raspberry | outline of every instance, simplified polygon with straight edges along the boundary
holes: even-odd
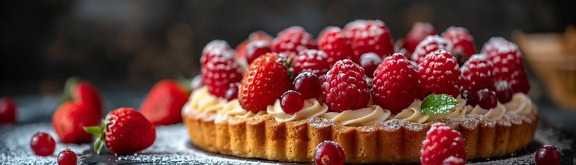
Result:
[[[463,159],[457,158],[453,156],[451,156],[447,158],[442,162],[442,165],[465,165],[466,163]]]
[[[484,55],[477,54],[473,56],[460,68],[461,74],[461,85],[463,90],[468,90],[472,92],[475,92],[481,89],[487,88],[488,89],[493,90],[493,83],[494,85],[492,74],[492,64],[487,59]]]
[[[485,43],[481,51],[483,55],[484,54],[486,55],[490,58],[493,53],[498,50],[496,49],[501,46],[513,45],[513,43],[501,37],[491,37],[488,42]]]
[[[366,53],[362,55],[360,61],[360,66],[362,66],[365,70],[367,76],[372,77],[374,72],[380,63],[382,63],[382,60],[377,54],[373,53]]]
[[[284,52],[297,53],[300,51],[307,49],[314,49],[317,47],[312,35],[306,32],[302,27],[298,26],[292,26],[278,33],[277,37],[272,41],[271,48],[273,52],[282,53]]]
[[[437,34],[434,28],[431,24],[427,23],[418,22],[413,25],[413,26],[411,30],[404,39],[404,43],[403,46],[407,51],[409,53],[413,53],[419,43],[423,40],[428,36],[431,35],[435,35]]]
[[[443,123],[434,123],[431,127],[426,134],[426,137],[422,144],[421,155],[420,159],[422,165],[441,165],[446,159],[450,157],[455,157],[451,159],[459,159],[466,160],[466,152],[462,137],[460,133]]]
[[[313,49],[310,49],[302,51],[296,56],[295,56],[292,62],[292,65],[296,74],[298,74],[302,72],[307,71],[314,73],[317,75],[322,75],[326,73],[330,68],[330,66],[328,62],[327,61],[327,56],[325,52],[318,50]]]
[[[276,99],[277,99],[286,91],[291,87],[291,82],[289,78],[288,68],[283,65],[283,59],[279,57],[277,53],[268,53],[259,57],[250,64],[248,70],[242,80],[238,96],[239,104],[245,109],[256,113],[260,111],[265,110],[267,106],[273,104]]]
[[[418,75],[413,65],[400,53],[395,54],[385,58],[383,62],[379,65],[374,74],[373,87],[372,86],[373,95],[373,99],[376,104],[386,109],[390,110],[395,114],[409,106],[421,93],[421,89],[418,80]]]
[[[460,64],[461,64],[465,62],[467,58],[471,56],[477,52],[475,47],[474,44],[474,40],[473,38],[466,28],[460,27],[449,27],[442,35],[442,37],[446,39],[452,46],[452,52],[456,57],[459,63]]]
[[[459,81],[460,71],[456,60],[451,53],[442,49],[440,49],[425,56],[418,70],[419,79],[424,92],[426,95],[431,93],[436,94],[447,94],[456,97],[460,94],[460,83]]]
[[[432,35],[434,36],[429,36],[419,43],[418,45],[411,56],[412,61],[414,61],[419,64],[420,63],[425,59],[423,58],[432,52],[433,52],[440,49],[443,49],[447,51],[451,51],[452,50],[452,46],[448,41],[441,37],[437,35]]]
[[[494,67],[492,72],[494,77],[494,82],[504,81],[508,82],[512,88],[513,92],[516,93],[520,92],[524,93],[528,93],[530,86],[527,76],[524,69],[524,66],[521,55],[516,45],[510,42],[503,39],[493,38],[486,45],[484,51],[486,51],[486,55],[492,63]]]
[[[233,57],[234,53],[227,42],[222,40],[214,40],[210,42],[203,48],[201,60],[201,64],[204,65],[213,57],[220,56]]]
[[[353,52],[351,59],[358,63],[360,62],[360,57],[365,53],[372,52],[377,54],[381,57],[392,55],[394,52],[394,47],[390,32],[386,26],[382,21],[378,20],[366,20],[364,21],[355,21],[348,24],[345,28],[347,36],[350,40],[350,44]]]
[[[330,108],[331,111],[340,112],[347,110],[352,110],[366,107],[370,98],[370,92],[364,76],[364,69],[359,66],[350,60],[346,59],[337,62],[333,67],[325,76],[325,80],[322,85],[323,92],[322,95],[326,103]]]
[[[328,56],[327,60],[330,66],[331,66],[338,61],[344,59],[349,59],[352,52],[349,41],[346,37],[344,33],[339,27],[329,26],[324,29],[320,34],[318,41],[318,49],[324,51]]]
[[[229,88],[230,84],[238,82],[242,79],[242,74],[240,69],[240,65],[239,65],[234,57],[219,56],[215,56],[205,63],[202,68],[202,74],[204,83],[207,87],[209,92],[214,95],[221,98],[225,97],[226,92]]]

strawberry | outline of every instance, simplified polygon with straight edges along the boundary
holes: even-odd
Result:
[[[446,39],[452,46],[452,52],[456,57],[459,63],[459,64],[463,64],[468,58],[477,52],[475,47],[474,44],[474,40],[471,34],[470,34],[466,28],[460,27],[449,27],[442,35],[442,37]]]
[[[15,102],[12,98],[8,97],[3,97],[5,98],[0,99],[0,124],[11,124],[16,122],[17,114],[17,106]]]
[[[181,112],[183,105],[187,102],[189,93],[188,89],[182,87],[176,82],[172,80],[162,80],[154,85],[154,86],[149,92],[147,96],[142,103],[140,107],[141,112],[149,121],[155,125],[166,125],[178,123],[182,121]]]
[[[440,49],[425,56],[423,60],[419,65],[418,74],[421,85],[425,94],[427,95],[432,93],[435,94],[447,94],[457,98],[460,92],[460,84],[459,80],[460,72],[458,64],[455,59],[451,53],[442,49]]]
[[[154,125],[147,120],[141,113],[131,108],[119,108],[109,113],[100,126],[84,127],[85,131],[90,133],[97,137],[97,138],[94,144],[94,150],[98,155],[104,143],[111,152],[118,154],[131,154],[145,149],[152,145],[156,138],[156,131]]]
[[[451,51],[452,50],[452,46],[448,41],[441,37],[437,35],[432,35],[434,36],[430,36],[426,37],[423,41],[421,41],[415,49],[411,56],[412,61],[414,61],[419,64],[423,61],[425,56],[439,49],[443,49],[447,51]]]
[[[231,58],[234,57],[234,53],[227,42],[222,40],[214,40],[210,42],[203,48],[202,55],[200,60],[202,65],[206,65],[207,62],[213,57],[219,57],[223,56]]]
[[[97,89],[92,86],[89,82],[80,80],[76,78],[71,78],[66,81],[64,92],[60,102],[65,103],[71,101],[80,102],[93,107],[91,110],[96,110],[98,119],[102,114],[104,110],[103,105],[100,94]]]
[[[428,36],[431,35],[435,35],[437,34],[434,28],[431,24],[427,23],[418,22],[413,25],[413,26],[411,30],[406,36],[404,39],[404,43],[403,46],[407,51],[409,53],[413,53],[419,43],[423,40]]]
[[[326,73],[330,68],[330,66],[327,60],[327,54],[324,52],[320,50],[310,49],[302,51],[297,55],[295,56],[291,64],[294,69],[295,75],[297,75],[302,72],[307,71],[314,73],[317,75],[322,75]]]
[[[347,110],[353,110],[366,107],[370,98],[370,91],[367,83],[365,77],[364,69],[348,59],[344,59],[339,61],[332,67],[324,77],[324,81],[322,84],[322,97],[328,106],[329,106],[331,111],[340,112]]]
[[[344,59],[349,59],[352,52],[349,41],[346,37],[344,33],[340,28],[332,26],[327,27],[320,33],[318,41],[318,49],[324,51],[328,57],[327,61],[329,64],[331,66],[338,61]]]
[[[238,96],[239,104],[245,109],[254,112],[258,112],[266,109],[267,106],[273,104],[276,99],[277,99],[286,91],[291,87],[291,83],[288,69],[284,64],[284,60],[275,53],[268,53],[259,57],[251,63],[247,71],[242,80]]]
[[[345,29],[348,29],[346,33],[348,38],[350,39],[350,43],[353,53],[351,59],[359,64],[361,55],[370,52],[378,54],[381,58],[387,56],[394,54],[394,47],[392,38],[390,32],[387,27],[382,21],[378,20],[366,20],[364,21],[355,21],[346,25]]]
[[[315,41],[313,37],[300,26],[292,26],[278,33],[277,37],[273,40],[271,44],[271,48],[273,52],[281,53],[285,52],[292,53],[296,54],[303,50],[308,49],[315,49],[317,46]]]
[[[462,137],[460,133],[443,123],[434,123],[431,127],[426,134],[426,137],[422,144],[421,155],[420,160],[422,165],[442,165],[444,161],[450,157],[454,157],[453,159],[457,159],[466,160],[466,152]]]
[[[99,115],[92,105],[87,104],[83,102],[68,102],[61,105],[56,111],[53,116],[52,121],[52,125],[54,130],[58,136],[61,142],[66,143],[80,143],[91,142],[92,136],[84,131],[83,127],[96,125],[99,123],[100,119]]]
[[[401,53],[397,53],[392,56],[386,57],[383,62],[379,65],[374,74],[373,84],[372,90],[374,103],[386,109],[391,110],[395,114],[406,108],[417,98],[421,95],[421,88],[418,79],[418,74],[412,64]]]
[[[207,87],[209,92],[213,95],[221,98],[225,97],[225,94],[231,83],[235,83],[240,81],[242,77],[241,67],[234,57],[220,56],[213,56],[203,65],[201,69],[204,83]]]
[[[514,93],[529,93],[530,86],[527,75],[524,70],[524,66],[520,52],[515,44],[501,38],[492,38],[485,46],[483,49],[487,56],[494,66],[492,71],[494,78],[494,82],[499,82],[503,81],[508,83],[511,87]]]

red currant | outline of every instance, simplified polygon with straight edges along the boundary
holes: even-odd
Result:
[[[283,110],[286,114],[288,114],[292,115],[298,112],[303,108],[304,104],[304,100],[302,96],[299,92],[291,90],[290,90],[286,92],[281,96],[281,106]]]
[[[266,40],[254,40],[256,41],[251,41],[246,47],[246,59],[248,63],[248,64],[252,63],[255,59],[261,55],[266,53],[271,52],[270,46],[270,42]]]
[[[477,95],[473,93],[469,90],[464,89],[461,91],[461,95],[463,99],[466,99],[466,105],[475,106],[477,105],[478,100]]]
[[[57,162],[58,160],[58,165],[76,165],[77,163],[77,157],[75,153],[69,149],[67,148],[59,153],[58,155]]]
[[[39,132],[35,134],[34,134],[30,142],[30,144],[31,148],[36,155],[41,156],[47,156],[52,155],[55,149],[55,142],[52,137],[48,134],[43,132]]]
[[[494,91],[489,91],[491,90],[484,88],[486,89],[482,89],[477,92],[478,104],[481,108],[488,109],[490,109],[496,107],[498,101]]]
[[[16,122],[16,104],[14,100],[8,97],[0,99],[0,124],[11,124]]]
[[[199,88],[203,86],[204,86],[204,84],[203,80],[202,75],[199,75],[195,76],[192,80],[191,85],[191,89],[194,90]]]
[[[500,82],[496,82],[495,85],[494,90],[495,88],[496,95],[498,99],[501,103],[506,103],[512,100],[513,94],[513,92],[511,86],[505,81],[498,81]]]
[[[365,74],[369,76],[369,77],[373,77],[373,73],[376,69],[381,62],[382,64],[382,60],[377,54],[373,53],[366,53],[362,55],[360,59],[360,66],[365,69]]]
[[[225,99],[229,101],[230,101],[237,98],[238,97],[239,85],[241,84],[237,83],[234,83],[230,84],[229,90],[228,88],[225,94]]]
[[[560,152],[553,146],[551,145],[545,145],[538,149],[538,150],[535,155],[536,164],[539,165],[556,165],[560,164],[560,160],[561,156]]]
[[[294,87],[294,90],[302,94],[303,98],[306,99],[319,97],[321,93],[321,84],[319,79],[314,73],[308,72],[302,72],[295,78],[293,83]]]
[[[343,165],[345,162],[345,154],[343,150],[337,143],[330,141],[325,141],[317,145],[314,158],[315,164],[320,165]]]

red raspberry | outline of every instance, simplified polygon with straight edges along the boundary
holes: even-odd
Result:
[[[370,98],[370,91],[364,76],[364,69],[359,66],[350,60],[346,59],[337,62],[333,67],[325,76],[325,80],[322,85],[323,92],[322,95],[326,103],[330,108],[331,111],[340,112],[347,110],[353,110],[366,107]]]
[[[494,77],[494,82],[505,81],[509,83],[514,93],[522,92],[523,93],[528,93],[530,86],[527,75],[524,70],[524,66],[521,55],[516,45],[510,42],[497,39],[491,39],[485,48],[487,56],[492,63],[494,67],[492,72]]]
[[[377,54],[373,53],[366,53],[362,55],[360,61],[360,66],[365,69],[365,72],[368,77],[372,77],[374,72],[378,66],[378,65],[382,63],[382,60]]]
[[[260,111],[265,110],[267,106],[273,104],[276,99],[277,99],[286,91],[291,87],[291,83],[287,67],[283,65],[283,59],[279,57],[277,53],[267,53],[259,57],[251,63],[244,77],[243,77],[238,95],[238,99],[241,106],[245,109],[256,113]]]
[[[421,88],[418,79],[418,75],[413,65],[401,53],[397,53],[392,56],[386,57],[383,62],[379,65],[374,74],[373,87],[372,87],[374,103],[386,109],[391,110],[395,114],[409,106],[414,100],[420,96],[421,92]]]
[[[466,163],[463,159],[457,158],[453,156],[451,156],[447,158],[442,162],[442,165],[465,165]]]
[[[452,46],[452,52],[457,58],[459,62],[459,64],[461,64],[465,62],[467,58],[471,56],[477,52],[475,47],[474,44],[474,40],[473,38],[466,28],[460,27],[449,27],[442,35],[442,37],[446,39]]]
[[[327,60],[330,66],[331,66],[338,61],[344,59],[349,59],[352,52],[349,41],[346,37],[344,33],[339,27],[329,26],[324,29],[320,34],[318,41],[318,49],[324,51],[328,56]]]
[[[226,92],[232,82],[233,83],[239,82],[242,78],[241,68],[240,66],[234,57],[220,56],[214,56],[202,66],[202,74],[204,83],[207,87],[209,92],[214,95],[221,98],[225,97]]]
[[[292,26],[278,33],[277,37],[272,41],[271,48],[273,52],[282,53],[284,52],[297,53],[300,51],[307,49],[314,49],[317,47],[313,37],[308,33],[300,26]]]
[[[484,54],[486,55],[490,58],[493,55],[497,48],[503,45],[513,45],[513,43],[501,37],[491,37],[488,42],[485,43],[481,51],[483,55]]]
[[[302,51],[296,56],[295,56],[292,62],[292,65],[294,69],[296,75],[297,75],[302,72],[307,71],[314,73],[317,75],[322,75],[326,73],[330,68],[330,66],[328,62],[327,61],[327,56],[325,52],[318,50],[313,49],[309,49],[307,50]]]
[[[439,49],[443,49],[447,51],[451,51],[452,50],[452,46],[448,41],[441,37],[437,35],[432,35],[434,36],[429,36],[419,43],[418,45],[411,56],[412,61],[414,61],[419,64],[423,61],[425,56]]]
[[[425,139],[422,144],[421,155],[420,159],[422,165],[441,165],[448,158],[452,156],[458,159],[466,160],[466,152],[462,137],[460,133],[443,123],[434,123],[428,131]]]
[[[426,95],[431,93],[438,94],[447,94],[456,97],[460,94],[460,84],[459,80],[460,72],[459,67],[455,59],[451,53],[442,49],[440,49],[425,56],[418,70],[419,78],[423,90]]]
[[[428,36],[431,35],[435,35],[437,34],[434,28],[431,24],[427,23],[418,22],[413,25],[413,26],[411,30],[404,39],[404,43],[403,46],[407,51],[409,53],[413,53],[419,43],[423,40]]]
[[[378,20],[367,20],[365,21],[355,21],[347,25],[346,29],[348,29],[347,36],[350,40],[350,43],[353,53],[351,58],[359,64],[361,55],[370,52],[378,54],[380,57],[384,57],[394,54],[394,47],[390,32],[386,26],[382,21]]]
[[[477,54],[473,56],[460,68],[461,74],[461,82],[462,90],[468,90],[474,93],[481,89],[487,88],[488,89],[493,90],[494,82],[493,83],[492,71],[493,67],[491,63],[487,59],[484,55]]]
[[[214,40],[210,42],[203,48],[201,60],[201,64],[204,65],[213,57],[218,56],[222,56],[233,57],[234,53],[227,42],[222,40]]]

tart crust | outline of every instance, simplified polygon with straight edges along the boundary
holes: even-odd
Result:
[[[204,113],[196,110],[192,110],[182,116],[191,140],[197,146],[207,151],[240,157],[293,162],[313,162],[316,145],[325,140],[331,140],[337,142],[343,149],[346,154],[346,163],[410,163],[419,162],[421,144],[431,123],[419,124],[396,119],[389,120],[373,126],[342,126],[330,120],[317,117],[306,120],[285,122],[277,122],[272,115],[267,114],[244,118],[238,118],[212,113]],[[440,121],[446,123],[461,133],[463,137],[467,152],[467,159],[491,158],[505,156],[526,146],[533,140],[538,121],[538,116],[536,113],[533,119],[529,119],[521,116],[507,115],[504,121],[493,121],[477,116],[467,116],[463,118],[447,119]]]

